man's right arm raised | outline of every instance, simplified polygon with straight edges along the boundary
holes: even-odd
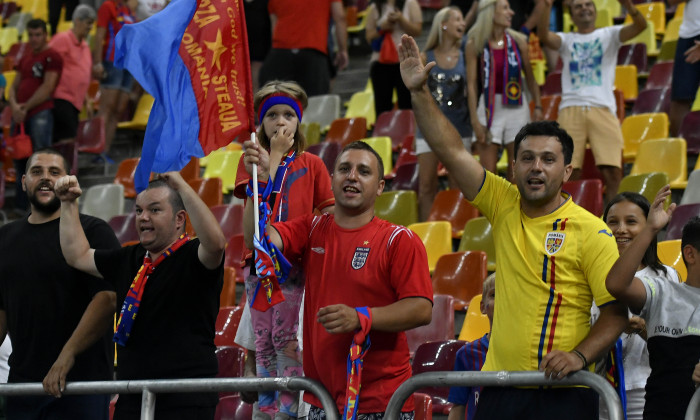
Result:
[[[103,278],[96,266],[94,258],[94,254],[95,250],[91,248],[89,243],[86,237],[79,218],[79,209],[77,200],[82,194],[79,184],[75,176],[64,176],[57,181],[54,188],[55,193],[61,202],[60,230],[60,242],[63,255],[69,265],[79,270],[96,277]]]
[[[244,143],[245,156],[244,154],[244,161],[245,167],[250,176],[251,184],[253,177],[253,165],[257,165],[258,179],[259,182],[268,182],[270,174],[270,157],[267,151],[256,142],[248,141]],[[249,197],[244,210],[243,226],[245,243],[248,249],[254,250],[254,234],[255,224],[253,211],[259,211],[254,207],[252,198]],[[266,230],[273,244],[281,251],[283,251],[283,244],[279,233],[272,227],[268,224]]]
[[[418,126],[432,150],[456,180],[465,197],[469,200],[474,200],[482,185],[485,175],[483,167],[464,147],[459,133],[439,109],[427,87],[426,82],[431,68],[436,65],[434,61],[423,66],[418,47],[414,39],[408,35],[404,35],[398,50],[399,54],[402,79],[411,93],[413,109]]]

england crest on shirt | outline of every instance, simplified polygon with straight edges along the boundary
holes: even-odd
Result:
[[[357,247],[354,254],[351,264],[352,268],[356,270],[360,269],[365,265],[370,248],[368,247]]]
[[[563,245],[565,238],[566,234],[559,232],[548,232],[546,236],[545,243],[545,248],[546,252],[550,255],[554,255],[560,250]]]

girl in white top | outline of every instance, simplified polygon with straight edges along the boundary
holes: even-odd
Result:
[[[645,400],[645,386],[651,371],[646,341],[647,337],[645,320],[630,313],[630,324],[621,337],[623,345],[623,365],[627,403],[627,420],[642,419]],[[614,197],[606,207],[603,218],[615,237],[621,256],[625,251],[631,242],[645,226],[650,207],[649,201],[640,194],[629,192],[624,192]],[[643,259],[636,272],[635,277],[641,278],[647,276],[664,278],[670,282],[680,283],[678,273],[671,267],[661,264],[657,255],[657,241],[654,239],[647,249]],[[608,419],[607,410],[601,405],[601,419]]]
[[[394,88],[396,89],[399,109],[411,109],[411,100],[410,95],[401,78],[396,47],[400,42],[402,35],[406,34],[415,37],[420,36],[422,29],[422,14],[420,6],[416,0],[374,0],[369,6],[367,11],[366,38],[372,47],[373,51],[370,61],[370,77],[373,87],[375,103],[375,111],[377,116],[383,112],[393,109],[392,97]],[[394,56],[388,56],[380,53],[385,35],[391,38],[386,40],[394,45]]]

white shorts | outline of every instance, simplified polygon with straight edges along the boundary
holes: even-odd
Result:
[[[530,114],[529,107],[526,102],[526,98],[523,95],[523,105],[519,106],[502,105],[502,94],[495,94],[494,107],[492,123],[490,130],[492,135],[492,144],[505,145],[513,142],[517,134],[523,126],[530,122]],[[477,119],[485,128],[486,124],[486,120],[484,100],[484,95],[482,94],[479,99],[477,110]]]
[[[427,142],[423,137],[416,137],[415,142],[415,149],[416,155],[427,153],[432,151]],[[471,152],[471,146],[472,138],[462,137],[462,142],[467,151]]]

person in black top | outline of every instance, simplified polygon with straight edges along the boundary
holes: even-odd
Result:
[[[64,256],[69,265],[109,281],[115,286],[121,311],[114,339],[120,346],[117,353],[117,379],[162,379],[215,377],[218,369],[214,346],[215,323],[223,280],[223,261],[226,239],[217,221],[206,205],[177,172],[168,172],[150,183],[147,189],[137,196],[135,207],[139,244],[112,251],[95,250],[91,248],[77,222],[78,208],[76,200],[82,193],[75,176],[64,177],[56,183],[56,193],[61,201],[61,244]],[[218,393],[158,394],[156,401],[156,418],[179,419],[213,419],[218,398]],[[141,396],[136,394],[119,395],[113,419],[139,419]],[[185,231],[188,214],[198,238],[190,240]]]
[[[0,343],[9,333],[14,350],[9,360],[10,370],[9,383],[43,382],[46,391],[56,397],[60,396],[66,381],[112,380],[113,350],[110,331],[116,303],[114,289],[106,282],[71,268],[62,257],[59,240],[60,203],[54,192],[55,182],[69,171],[68,162],[54,149],[44,149],[34,153],[27,161],[26,172],[21,181],[30,201],[31,212],[28,216],[0,228],[0,336]],[[56,418],[85,419],[108,419],[109,395],[72,395],[58,399],[51,396],[15,396],[7,398],[7,419]],[[120,245],[109,225],[100,219],[76,213],[76,221],[84,231],[91,247],[101,249],[118,249]]]

